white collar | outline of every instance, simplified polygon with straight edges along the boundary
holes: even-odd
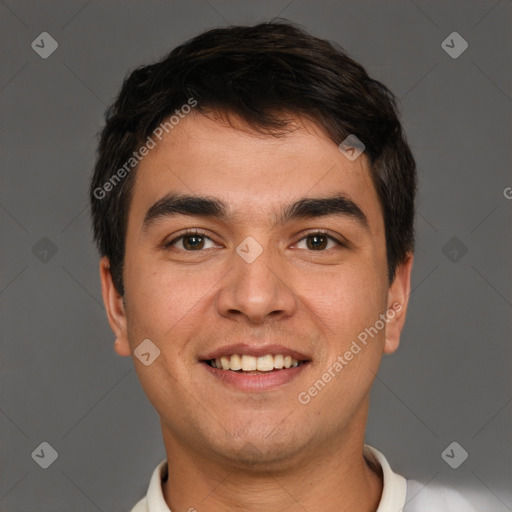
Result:
[[[368,445],[364,445],[363,452],[365,457],[371,459],[381,467],[383,475],[383,489],[381,499],[376,512],[401,512],[405,505],[407,488],[407,483],[404,477],[393,472],[384,455],[374,448]],[[164,459],[156,468],[153,472],[146,497],[136,505],[132,512],[171,512],[166,503],[163,496],[162,485],[162,479],[165,475],[167,471],[167,463]]]
[[[375,459],[382,469],[383,475],[383,488],[381,498],[376,512],[402,512],[403,507],[405,506],[407,490],[407,482],[405,478],[393,471],[384,455],[376,449],[368,445],[364,445],[363,452],[364,456]]]

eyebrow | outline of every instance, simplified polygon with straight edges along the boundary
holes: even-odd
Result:
[[[149,208],[145,215],[142,228],[143,232],[160,219],[181,215],[214,218],[226,222],[234,221],[235,216],[228,213],[228,205],[217,197],[176,194],[169,194],[160,199]],[[369,222],[362,210],[354,201],[344,194],[337,194],[329,197],[304,197],[296,201],[283,206],[274,218],[274,225],[283,225],[293,220],[308,218],[316,218],[334,215],[348,217],[358,222],[360,226],[369,232]]]

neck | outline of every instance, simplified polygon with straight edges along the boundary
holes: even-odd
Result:
[[[164,497],[171,511],[188,510],[207,510],[211,512],[226,512],[234,510],[253,512],[260,511],[266,507],[275,512],[303,512],[310,509],[319,512],[376,512],[381,497],[383,485],[381,472],[371,468],[363,457],[364,429],[359,428],[354,432],[345,432],[342,438],[321,444],[317,443],[307,454],[301,453],[285,465],[269,467],[240,467],[216,457],[201,455],[180,444],[163,427],[168,465],[168,479],[163,484]]]

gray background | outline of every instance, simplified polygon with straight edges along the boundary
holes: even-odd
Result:
[[[384,452],[395,471],[432,485],[444,483],[475,491],[489,502],[485,512],[512,510],[512,400],[511,371],[512,256],[511,203],[504,194],[512,186],[511,159],[511,1],[281,1],[237,2],[229,0],[156,1],[4,1],[0,2],[1,187],[0,192],[1,262],[0,287],[1,334],[0,359],[0,510],[7,512],[56,511],[127,511],[144,494],[153,468],[165,457],[157,416],[140,388],[130,359],[117,357],[101,300],[97,255],[91,240],[86,193],[95,153],[96,134],[103,124],[103,114],[129,69],[160,58],[178,44],[204,30],[229,23],[251,24],[280,16],[301,24],[315,35],[337,41],[376,78],[384,82],[400,97],[403,123],[418,164],[420,184],[417,225],[418,243],[409,316],[399,352],[384,359],[373,393],[366,441]],[[440,45],[451,32],[458,31],[470,46],[457,60],[450,57]],[[456,471],[447,465],[440,453],[455,440],[470,454]],[[42,59],[30,45],[45,30],[60,44],[50,58]],[[43,440],[58,452],[58,459],[45,471],[30,456]]]

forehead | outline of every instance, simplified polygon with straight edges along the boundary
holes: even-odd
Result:
[[[368,218],[371,230],[379,231],[382,227],[381,210],[364,153],[353,162],[346,158],[336,145],[320,128],[305,119],[297,118],[290,132],[278,137],[253,131],[247,126],[233,126],[194,113],[181,120],[142,160],[136,172],[134,190],[128,219],[139,225],[153,204],[169,193],[217,197],[227,204],[229,213],[240,222],[264,222],[284,204],[303,197],[331,196],[336,193],[345,194],[358,204]]]

